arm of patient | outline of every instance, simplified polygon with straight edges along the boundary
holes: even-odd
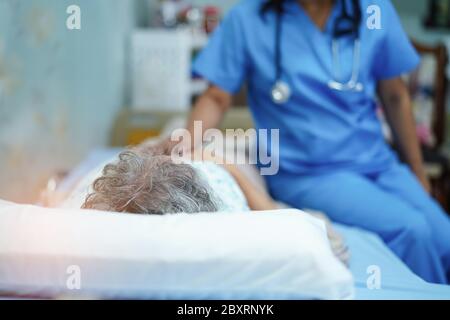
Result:
[[[224,165],[225,169],[231,174],[238,184],[245,196],[247,200],[249,206],[251,210],[259,211],[280,209],[276,202],[272,199],[270,195],[262,191],[253,184],[240,170],[236,165],[228,165]]]

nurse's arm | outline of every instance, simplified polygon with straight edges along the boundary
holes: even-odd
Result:
[[[177,139],[173,140],[169,137],[159,142],[158,147],[162,149],[165,154],[170,154],[175,146],[192,151],[197,147],[194,132],[194,121],[201,121],[203,130],[202,135],[207,130],[213,128],[217,128],[220,124],[226,111],[231,107],[232,96],[228,93],[216,86],[211,85],[197,100],[189,117],[185,128],[189,131],[192,141],[181,141]]]
[[[207,129],[220,127],[219,126],[227,110],[231,107],[232,97],[229,93],[214,85],[210,85],[208,89],[198,98],[188,119],[186,126],[187,129],[190,133],[192,141],[186,141],[182,148],[194,150],[196,148],[202,146],[196,146],[195,143],[197,140],[194,135],[194,121],[201,121],[202,125],[203,134]],[[170,154],[175,146],[179,146],[185,141],[173,140],[169,137],[159,143],[159,147],[163,149],[165,154]]]
[[[381,80],[378,84],[378,93],[382,102],[386,117],[394,136],[394,141],[398,147],[400,153],[403,158],[410,167],[424,187],[429,193],[430,185],[426,175],[419,143],[416,133],[414,116],[413,115],[410,95],[406,85],[402,79],[399,77],[386,80]]]
[[[232,100],[232,95],[218,87],[210,84],[210,86],[197,100],[187,122],[187,128],[194,138],[194,121],[201,121],[203,132],[208,129],[219,127],[226,112],[231,106]],[[192,145],[194,147],[198,147],[193,145]]]

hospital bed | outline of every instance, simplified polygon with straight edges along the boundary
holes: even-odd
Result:
[[[356,290],[356,299],[370,300],[381,299],[450,299],[450,286],[438,285],[427,283],[414,274],[409,269],[405,264],[394,255],[378,236],[372,233],[355,228],[336,224],[335,227],[345,238],[351,252],[350,267],[351,272],[354,278]],[[92,151],[87,158],[78,165],[75,169],[71,171],[61,183],[58,188],[60,192],[64,192],[68,190],[85,175],[95,167],[113,157],[120,152],[120,148],[106,148]],[[378,277],[377,281],[374,277]]]

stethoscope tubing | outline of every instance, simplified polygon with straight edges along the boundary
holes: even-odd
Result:
[[[333,31],[332,47],[334,78],[328,82],[328,87],[333,90],[342,91],[354,91],[358,92],[363,91],[363,84],[358,81],[360,68],[361,43],[359,33],[359,28],[361,20],[361,10],[358,0],[353,0],[355,11],[353,17],[349,14],[347,9],[346,0],[342,0],[343,8],[343,12],[336,22]],[[278,104],[288,101],[291,93],[290,87],[286,82],[282,80],[282,54],[281,49],[282,25],[282,14],[283,16],[282,1],[276,9],[275,51],[275,81],[271,92],[273,101]],[[338,38],[347,33],[353,33],[355,38],[353,52],[353,61],[352,72],[350,80],[346,83],[338,81],[341,72],[340,64],[339,43]],[[351,29],[342,31],[338,29],[338,24],[346,19],[352,25]]]

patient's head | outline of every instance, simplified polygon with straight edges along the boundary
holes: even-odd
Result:
[[[152,155],[131,151],[120,153],[118,162],[106,166],[103,171],[103,175],[93,183],[93,193],[87,197],[82,208],[119,212],[150,214],[212,212],[218,210],[211,195],[208,185],[189,164],[175,164],[168,155]]]

